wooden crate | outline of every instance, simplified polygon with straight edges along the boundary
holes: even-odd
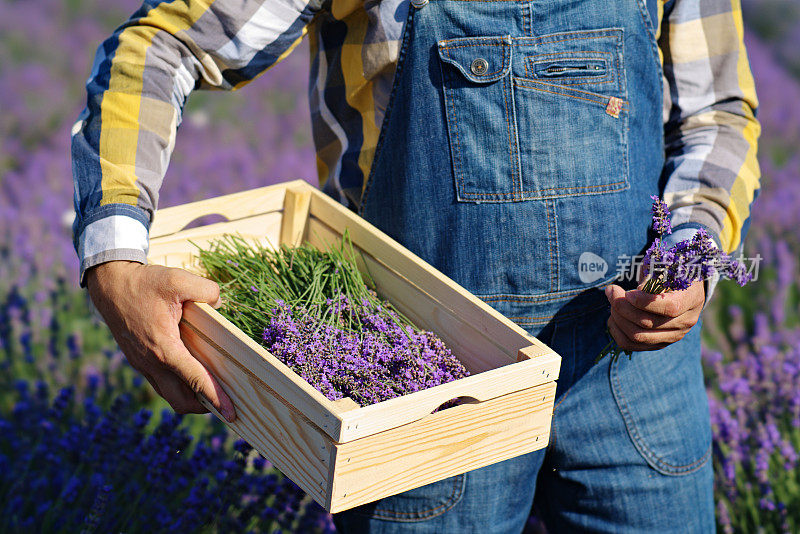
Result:
[[[349,210],[305,182],[299,180],[160,210],[152,227],[149,262],[197,271],[195,243],[201,246],[226,233],[236,233],[249,240],[275,245],[309,242],[323,249],[348,230],[362,269],[372,277],[379,292],[419,327],[436,332],[471,373],[469,377],[362,408],[351,399],[329,400],[207,304],[187,303],[180,325],[181,336],[188,349],[213,374],[234,402],[239,418],[229,426],[325,508],[334,513],[547,446],[560,359],[551,349]],[[222,215],[228,221],[184,230],[193,219],[210,214]],[[464,401],[458,406],[432,413],[440,404],[457,397]]]

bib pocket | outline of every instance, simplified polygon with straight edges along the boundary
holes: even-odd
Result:
[[[438,42],[438,50],[442,65],[443,87],[450,145],[457,199],[461,201],[502,201],[519,200],[522,191],[511,79],[512,44],[509,36],[450,39]]]
[[[444,100],[457,200],[465,202],[502,202],[547,199],[614,192],[628,189],[628,116],[630,111],[626,93],[623,63],[623,29],[604,29],[557,33],[534,37],[493,36],[450,39],[439,42],[438,50],[442,68]]]

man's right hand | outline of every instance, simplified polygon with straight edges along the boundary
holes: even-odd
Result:
[[[232,402],[217,382],[201,363],[190,354],[180,338],[178,324],[182,315],[183,304],[188,301],[205,302],[216,306],[220,304],[219,288],[216,283],[181,269],[141,264],[127,261],[112,261],[92,268],[86,272],[87,286],[91,297],[131,366],[143,374],[156,391],[179,413],[205,413],[209,411],[196,399],[196,393],[202,395],[231,423],[236,417]]]

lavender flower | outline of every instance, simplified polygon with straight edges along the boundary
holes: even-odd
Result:
[[[672,233],[671,220],[670,213],[665,202],[655,195],[650,195],[653,202],[651,210],[653,215],[653,228],[660,237]]]
[[[716,248],[711,237],[706,230],[700,228],[691,239],[678,242],[672,247],[666,250],[661,239],[657,237],[644,255],[643,264],[644,274],[650,277],[642,290],[654,294],[687,289],[694,281],[706,279],[716,273],[723,277],[735,280],[741,287],[753,278],[743,264]],[[656,222],[654,216],[654,227]]]

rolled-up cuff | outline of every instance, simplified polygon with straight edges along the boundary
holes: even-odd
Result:
[[[720,242],[718,237],[707,228],[699,224],[687,223],[674,228],[672,233],[664,236],[663,243],[668,249],[681,241],[687,240],[691,240],[700,228],[704,228],[711,237],[714,245],[717,249],[720,249]],[[708,278],[704,280],[705,290],[705,302],[704,307],[709,303],[720,277],[716,270]]]
[[[105,262],[120,260],[133,261],[145,264],[149,247],[147,226],[138,218],[119,214],[114,214],[95,220],[86,225],[80,235],[78,242],[78,254],[80,262],[79,282],[81,286],[85,288],[85,274],[88,269]]]

